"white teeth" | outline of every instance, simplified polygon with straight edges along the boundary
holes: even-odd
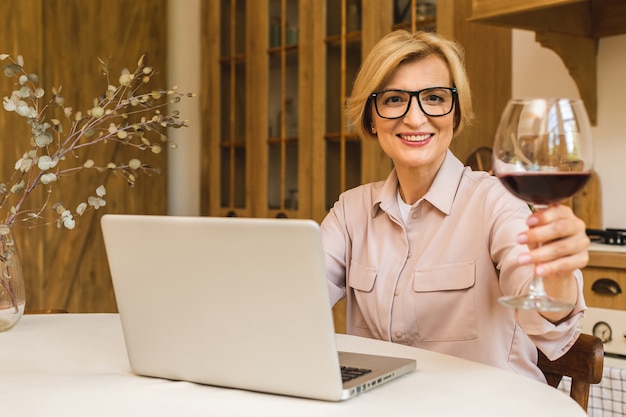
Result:
[[[405,135],[401,135],[401,138],[404,140],[414,142],[419,142],[423,141],[427,139],[432,135],[428,134],[424,134],[422,135],[411,135],[409,136]]]

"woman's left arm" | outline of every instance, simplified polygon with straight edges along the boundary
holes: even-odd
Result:
[[[518,235],[518,243],[529,245],[530,251],[522,254],[518,258],[520,264],[535,264],[535,273],[544,277],[544,289],[552,297],[575,304],[577,300],[579,292],[578,284],[574,274],[575,270],[584,268],[588,262],[588,249],[590,242],[585,229],[585,224],[582,220],[575,216],[570,207],[564,205],[556,204],[534,213],[527,219],[528,230]],[[570,315],[571,311],[562,312],[541,312],[543,316],[555,324]]]

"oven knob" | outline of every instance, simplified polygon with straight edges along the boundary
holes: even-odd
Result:
[[[595,324],[592,331],[593,335],[601,339],[603,343],[609,343],[612,339],[612,330],[608,323],[601,321]]]

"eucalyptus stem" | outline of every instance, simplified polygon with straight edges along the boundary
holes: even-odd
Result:
[[[96,188],[95,195],[87,196],[86,201],[78,202],[75,210],[69,210],[59,202],[50,205],[50,197],[57,189],[57,178],[74,174],[87,169],[95,169],[101,172],[111,171],[124,177],[130,186],[134,185],[139,173],[149,174],[159,172],[158,168],[154,168],[136,158],[126,161],[104,161],[99,164],[90,159],[84,161],[70,156],[78,155],[77,151],[92,146],[104,146],[111,142],[158,154],[162,151],[162,144],[169,142],[164,130],[169,127],[187,127],[189,122],[180,119],[177,111],[168,112],[168,106],[194,94],[177,92],[177,87],[149,89],[155,71],[140,58],[134,71],[123,69],[114,85],[107,63],[101,60],[105,78],[104,93],[93,101],[93,107],[83,111],[77,111],[66,105],[60,88],[53,88],[51,98],[44,101],[45,91],[38,87],[39,77],[25,70],[23,57],[0,54],[0,60],[8,61],[2,69],[5,75],[16,80],[14,91],[3,99],[4,109],[26,119],[31,131],[30,145],[15,165],[15,172],[7,182],[0,181],[0,213],[9,227],[18,219],[45,223],[50,221],[41,217],[44,210],[55,209],[57,226],[71,229],[75,227],[74,217],[82,215],[87,209],[97,209],[105,204],[106,190],[102,184]],[[38,209],[25,208],[30,196],[35,189],[43,186],[48,188],[48,194],[44,203]],[[47,115],[48,111],[62,111],[63,117],[57,118]]]

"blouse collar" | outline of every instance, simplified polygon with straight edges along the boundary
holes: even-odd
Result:
[[[431,186],[423,198],[418,201],[415,205],[419,204],[422,200],[426,200],[436,208],[446,215],[450,215],[456,193],[463,175],[464,167],[460,160],[449,150],[448,150],[441,166],[437,173]],[[396,198],[399,186],[397,174],[394,168],[389,175],[373,199],[372,212],[373,217],[377,214],[379,208],[384,211],[399,218],[399,211]]]

